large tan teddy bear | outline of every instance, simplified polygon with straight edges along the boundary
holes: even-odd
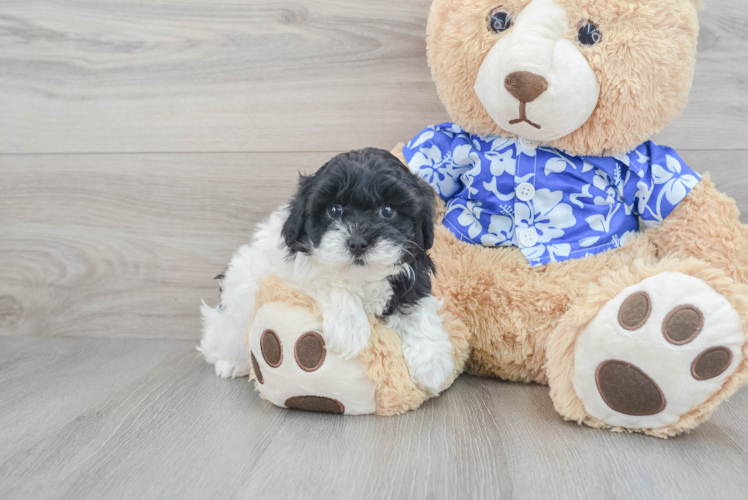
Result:
[[[460,372],[549,385],[555,407],[563,418],[606,429],[638,431],[665,438],[696,427],[745,382],[748,375],[748,276],[748,235],[733,200],[716,190],[708,178],[692,172],[675,151],[648,141],[683,109],[692,83],[698,31],[698,0],[435,0],[428,23],[428,57],[439,94],[454,122],[429,127],[394,152],[417,174],[434,186],[440,209],[432,255],[438,269],[431,292],[444,301],[445,327],[451,336],[457,368],[447,387]],[[342,413],[391,415],[415,408],[428,398],[410,379],[398,336],[373,317],[369,347],[356,359],[347,360],[327,350],[318,331],[306,331],[320,320],[315,302],[272,277],[257,292],[254,320],[247,336],[257,389],[277,406]]]

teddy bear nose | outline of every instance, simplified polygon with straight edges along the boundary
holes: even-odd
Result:
[[[521,102],[528,103],[533,101],[548,89],[548,81],[543,77],[534,73],[525,71],[519,71],[509,74],[505,79],[504,86],[510,94]]]

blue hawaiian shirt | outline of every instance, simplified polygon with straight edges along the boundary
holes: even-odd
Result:
[[[448,204],[444,223],[460,240],[486,246],[518,246],[532,266],[588,256],[619,247],[639,230],[640,219],[647,228],[657,226],[702,178],[684,163],[674,150],[647,141],[629,153],[610,157],[575,156],[522,139],[471,135],[455,124],[444,123],[423,130],[403,148],[403,152],[411,170],[428,182]]]

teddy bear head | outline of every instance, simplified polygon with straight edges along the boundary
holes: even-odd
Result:
[[[698,34],[698,16],[702,0],[435,0],[432,4],[428,27],[428,57],[439,95],[453,121],[469,132],[480,135],[517,136],[536,141],[579,155],[603,156],[630,151],[666,126],[685,106],[692,83]]]

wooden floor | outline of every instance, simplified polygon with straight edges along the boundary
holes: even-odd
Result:
[[[218,299],[214,278],[257,223],[293,191],[297,171],[312,171],[337,152],[365,146],[391,147],[428,125],[448,119],[428,75],[423,41],[429,0],[266,0],[50,1],[4,0],[0,5],[0,498],[257,498],[261,499],[400,498],[745,498],[748,483],[748,389],[741,390],[694,433],[665,441],[638,435],[619,435],[566,423],[553,411],[547,388],[462,376],[450,391],[414,412],[395,418],[329,416],[279,410],[260,399],[245,380],[219,381],[197,355],[200,299],[212,304]],[[705,1],[696,78],[688,110],[656,139],[675,148],[696,171],[705,172],[748,213],[748,178],[744,173],[748,151],[748,3],[743,0]]]

